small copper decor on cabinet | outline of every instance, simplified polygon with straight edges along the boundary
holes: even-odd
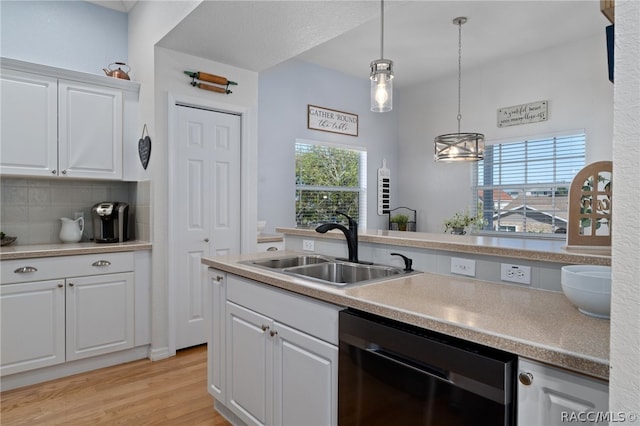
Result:
[[[120,79],[130,80],[129,74],[127,73],[131,71],[129,66],[122,62],[116,62],[109,65],[108,68],[103,69],[103,70],[107,76]],[[127,71],[125,71],[120,67],[125,67]]]

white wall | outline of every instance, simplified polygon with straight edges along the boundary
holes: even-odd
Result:
[[[586,163],[610,159],[613,133],[613,86],[607,79],[606,42],[603,25],[603,34],[552,49],[512,58],[480,68],[465,70],[463,61],[462,84],[462,132],[469,131],[484,133],[487,141],[512,139],[585,129],[587,137]],[[457,75],[402,90],[399,107],[399,164],[403,164],[399,178],[401,203],[418,208],[418,230],[432,232],[442,232],[442,220],[471,205],[471,164],[435,163],[433,159],[433,140],[438,134],[457,132]],[[502,128],[497,127],[497,109],[542,100],[549,100],[549,121]]]
[[[611,308],[610,411],[640,415],[640,257],[637,250],[640,245],[640,19],[640,2],[616,0],[616,36],[614,131],[613,158],[616,197],[613,209],[613,248],[612,259],[613,275]]]
[[[298,60],[290,60],[259,74],[259,113],[258,213],[259,219],[267,221],[266,232],[272,232],[276,226],[295,226],[295,206],[294,145],[296,138],[363,148],[368,151],[367,214],[368,228],[386,228],[387,216],[377,216],[377,169],[381,167],[383,158],[387,158],[387,166],[392,172],[392,192],[397,188],[394,181],[398,173],[397,160],[397,108],[388,113],[375,113],[370,111],[370,84],[365,63],[361,79]],[[358,114],[359,132],[357,137],[307,129],[307,104]],[[398,197],[392,194],[392,205],[397,206]]]
[[[104,75],[103,68],[114,62],[128,62],[127,35],[127,14],[81,1],[1,1],[0,6],[1,24],[0,55],[9,58],[94,74]]]

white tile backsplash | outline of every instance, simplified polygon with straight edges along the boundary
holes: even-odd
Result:
[[[74,181],[58,179],[31,179],[2,177],[0,184],[1,191],[0,226],[2,231],[9,235],[18,237],[16,244],[36,244],[59,243],[60,217],[74,218],[74,212],[83,212],[85,220],[85,231],[83,235],[83,242],[93,238],[93,232],[90,211],[92,206],[102,201],[122,201],[130,204],[130,210],[136,213],[136,219],[130,221],[134,232],[139,225],[145,228],[133,233],[139,240],[142,234],[149,236],[150,232],[149,219],[138,218],[141,212],[136,207],[137,202],[142,202],[146,212],[150,211],[149,183],[140,183],[145,188],[141,191],[135,191],[139,183],[109,181]]]

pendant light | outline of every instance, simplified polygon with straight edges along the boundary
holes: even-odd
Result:
[[[384,0],[381,0],[381,49],[380,59],[372,61],[370,65],[371,95],[371,111],[376,112],[387,112],[392,110],[393,92],[393,87],[392,82],[394,77],[393,72],[393,61],[384,58]]]
[[[458,17],[453,20],[453,24],[458,25],[459,38],[458,47],[458,111],[457,120],[458,122],[457,133],[453,133],[440,135],[435,138],[435,160],[447,162],[473,161],[477,161],[484,158],[484,135],[479,133],[460,133],[460,124],[462,116],[461,111],[461,60],[462,56],[461,31],[462,25],[467,22],[467,17]]]

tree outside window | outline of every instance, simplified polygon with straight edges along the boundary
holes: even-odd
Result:
[[[346,213],[357,221],[361,222],[365,214],[361,212],[366,208],[366,202],[362,202],[366,194],[365,179],[362,174],[366,169],[366,152],[340,147],[306,143],[295,142],[296,157],[296,191],[295,205],[296,213],[296,226],[301,227],[311,227],[320,223],[331,221],[342,221],[342,217],[335,214],[336,210]]]

